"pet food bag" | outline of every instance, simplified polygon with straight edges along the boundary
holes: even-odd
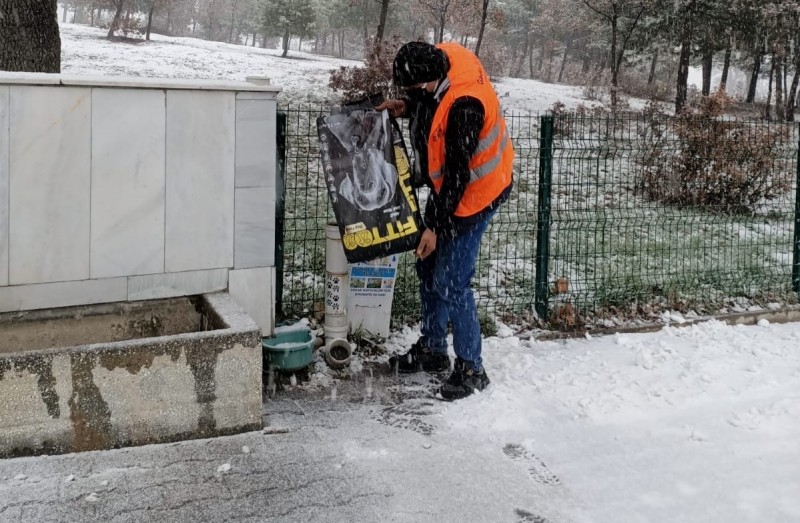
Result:
[[[407,153],[399,125],[388,116],[388,112],[361,106],[342,106],[328,116],[320,117],[317,121],[321,160],[330,199],[341,235],[347,262],[354,263],[367,261],[415,249],[419,241],[421,226],[419,207],[411,182],[411,172]]]

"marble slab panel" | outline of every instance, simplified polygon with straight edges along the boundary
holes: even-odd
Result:
[[[10,86],[10,192],[9,281],[11,285],[89,279],[90,205],[91,89],[84,88]]]
[[[243,91],[275,96],[283,89],[279,86],[267,85],[259,85],[255,83],[225,80],[197,79],[149,78],[143,77],[113,76],[58,75],[58,81],[61,85],[70,86],[86,86],[155,89],[212,91]]]
[[[259,92],[249,91],[247,92],[243,91],[237,93],[237,100],[276,100],[278,92]]]
[[[141,77],[113,76],[67,75],[43,73],[10,72],[0,71],[0,85],[50,85],[100,87],[115,87],[128,88],[221,91],[248,92],[256,96],[270,96],[274,99],[282,89],[281,87],[259,83],[223,80],[197,79],[147,78]]]
[[[43,73],[15,72],[0,71],[0,85],[16,85],[20,84],[31,85],[58,85],[60,82],[60,74]]]
[[[93,89],[92,102],[92,170],[91,193],[91,278],[150,274],[164,271],[165,177],[165,143],[166,127],[165,92],[156,90]]]
[[[89,280],[0,287],[0,312],[12,312],[29,310],[125,301],[127,297],[127,278],[113,278],[111,279]]]
[[[228,269],[217,269],[216,270],[196,271],[138,276],[132,276],[128,278],[128,297],[129,301],[166,298],[180,296],[187,296],[222,290],[228,287]]]
[[[234,217],[235,115],[235,94],[231,93],[168,91],[167,96],[166,225],[165,266],[167,272],[233,267]]]
[[[256,322],[262,330],[262,336],[268,336],[273,333],[274,325],[275,281],[275,267],[269,268],[258,268],[238,270],[230,270],[229,275],[229,293],[233,298]]]
[[[0,286],[8,285],[9,265],[8,253],[9,231],[9,137],[9,87],[0,86]]]
[[[242,99],[243,94],[238,94],[236,104],[236,165],[235,179],[237,188],[250,187],[275,187],[276,157],[276,102],[272,100],[254,100]]]
[[[273,188],[246,188],[236,189],[235,212],[235,222],[234,267],[238,269],[242,268],[265,267],[274,265],[275,240],[275,193]]]

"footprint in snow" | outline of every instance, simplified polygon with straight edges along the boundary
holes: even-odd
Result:
[[[532,479],[537,482],[545,485],[552,486],[561,485],[561,480],[554,473],[550,471],[542,460],[537,456],[529,452],[519,444],[509,443],[503,449],[504,454],[513,460],[523,463],[527,468],[529,474]]]
[[[515,509],[515,513],[518,518],[517,523],[550,523],[547,519],[524,510],[520,509]]]
[[[424,419],[432,413],[433,403],[429,401],[415,401],[411,400],[401,404],[385,407],[378,413],[377,421],[382,424],[389,426],[413,431],[426,436],[431,436],[434,432],[434,426]]]

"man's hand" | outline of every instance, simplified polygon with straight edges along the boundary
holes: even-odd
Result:
[[[430,229],[425,229],[422,234],[420,241],[415,253],[417,257],[423,260],[428,257],[431,253],[435,251],[437,238],[436,233]]]
[[[383,102],[378,107],[377,105],[376,110],[381,111],[385,109],[388,109],[390,116],[397,118],[405,115],[406,107],[405,101],[397,99],[392,99]]]

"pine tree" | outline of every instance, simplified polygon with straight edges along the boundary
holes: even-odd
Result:
[[[581,0],[584,5],[607,23],[610,30],[610,51],[609,60],[611,67],[611,103],[613,108],[617,106],[617,92],[619,84],[619,73],[623,63],[624,54],[629,42],[635,31],[639,30],[641,21],[651,12],[655,11],[662,0]]]
[[[308,35],[315,25],[315,13],[313,0],[267,0],[264,5],[262,21],[266,33],[282,36],[282,58],[287,56],[290,38],[294,35],[302,37]]]

